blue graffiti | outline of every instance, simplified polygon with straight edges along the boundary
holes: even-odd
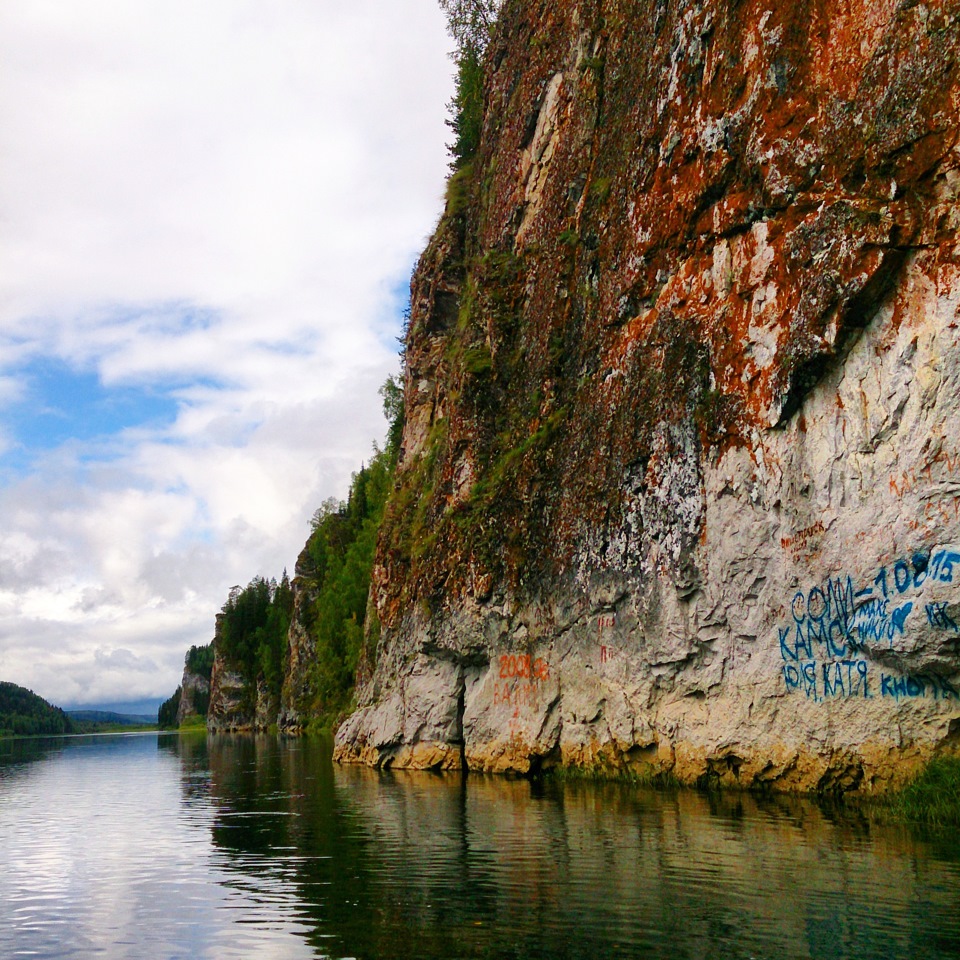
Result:
[[[895,639],[905,634],[908,618],[915,607],[914,600],[902,596],[908,591],[920,589],[928,579],[942,583],[953,583],[955,573],[960,567],[960,552],[943,549],[934,553],[916,552],[908,559],[898,559],[891,567],[883,566],[869,584],[857,590],[850,574],[828,579],[806,591],[797,591],[791,602],[792,623],[777,629],[782,661],[797,662],[814,659],[843,659],[874,645],[885,643],[892,648]],[[944,603],[926,604],[927,623],[936,628],[960,633],[960,625],[950,616]]]
[[[880,674],[879,685],[864,655],[879,645],[892,649],[896,638],[905,636],[908,620],[918,604],[903,594],[921,589],[927,580],[953,584],[955,573],[960,581],[960,552],[942,549],[932,553],[919,551],[879,569],[873,579],[858,590],[851,575],[831,576],[805,591],[797,591],[792,598],[788,625],[777,627],[784,682],[789,693],[796,691],[817,702],[840,698],[870,698],[877,695],[898,700],[906,698],[960,699],[950,682],[938,677]],[[928,626],[960,635],[960,626],[945,602],[924,603]]]
[[[881,677],[881,696],[890,697],[896,700],[929,696],[936,700],[942,699],[947,700],[958,699],[960,695],[953,685],[942,677],[929,675],[919,676],[910,675],[904,676],[889,675],[882,672]]]
[[[783,675],[788,691],[801,690],[808,699],[820,700],[816,667],[816,663],[811,660],[797,665],[787,664],[783,665]]]
[[[894,638],[904,634],[908,617],[915,606],[912,600],[893,607],[887,599],[869,598],[857,605],[852,578],[848,576],[845,582],[841,579],[826,582],[826,587],[816,586],[806,593],[796,592],[792,602],[793,623],[786,627],[778,627],[778,638],[782,660],[789,662],[816,659],[842,659],[870,644],[885,642],[892,647]]]
[[[925,605],[927,618],[930,625],[940,629],[950,630],[956,633],[960,633],[960,627],[950,614],[947,611],[948,604],[945,602],[930,603]]]
[[[855,610],[856,597],[852,577],[828,579],[823,586],[816,585],[806,593],[797,591],[791,605],[793,623],[785,628],[778,628],[781,654],[784,661],[812,660],[818,652],[821,658],[842,659],[854,648],[850,629]]]
[[[788,691],[798,690],[803,692],[805,696],[818,702],[828,698],[871,698],[868,661],[844,659],[825,662],[806,661],[798,664],[784,664],[783,675]]]
[[[877,587],[885,599],[895,594],[901,594],[911,588],[920,588],[928,578],[934,581],[946,583],[954,583],[954,564],[960,564],[960,552],[941,550],[932,556],[926,553],[920,552],[913,554],[909,561],[905,559],[897,560],[893,566],[891,575],[887,567],[880,568],[871,585],[857,595],[869,595],[873,593],[873,587]]]
[[[862,605],[856,612],[854,629],[860,644],[865,646],[869,641],[876,643],[886,640],[892,648],[895,636],[904,635],[907,618],[915,605],[910,601],[889,610],[889,601],[872,598]]]

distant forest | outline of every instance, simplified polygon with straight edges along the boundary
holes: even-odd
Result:
[[[0,735],[25,735],[60,734],[76,732],[74,725],[64,711],[51,705],[31,691],[10,682],[0,682]]]

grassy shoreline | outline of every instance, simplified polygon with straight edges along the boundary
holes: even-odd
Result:
[[[871,811],[884,823],[914,823],[938,827],[955,826],[960,825],[960,756],[939,756],[933,758],[921,772],[899,789],[871,800],[868,805]]]
[[[205,715],[195,715],[186,718],[179,726],[171,728],[171,732],[187,732],[206,731],[207,727],[207,719]]]

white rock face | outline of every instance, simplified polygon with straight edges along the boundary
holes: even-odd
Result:
[[[255,709],[257,702],[250,703],[252,699],[248,685],[242,674],[227,668],[221,655],[217,651],[214,661],[211,680],[211,698],[207,721],[207,727],[210,732],[249,731],[255,729],[256,723]]]
[[[395,636],[385,638],[377,680],[387,695],[363,707],[338,734],[338,757],[413,766],[458,766],[462,756],[475,769],[527,771],[556,762],[633,766],[673,773],[688,782],[707,777],[743,784],[768,782],[782,788],[878,790],[898,780],[931,750],[960,738],[960,270],[920,251],[912,256],[901,282],[847,354],[805,397],[800,411],[782,428],[759,431],[750,448],[733,448],[700,469],[695,452],[622,480],[630,503],[622,529],[600,542],[586,535],[574,576],[549,609],[515,606],[502,593],[441,618],[409,613]]]
[[[570,0],[535,11],[519,4],[504,8],[514,27],[491,59],[483,143],[475,161],[476,199],[463,220],[445,219],[415,275],[407,350],[406,430],[399,482],[420,523],[381,543],[373,594],[382,626],[375,672],[359,688],[359,710],[338,732],[337,757],[371,763],[526,772],[561,763],[671,773],[681,779],[798,789],[878,791],[900,780],[936,750],[960,749],[960,156],[956,12],[888,4],[871,7],[862,33],[808,27],[849,21],[849,3],[812,6],[626,3],[586,40],[583,5]],[[491,361],[480,375],[461,362],[481,342]],[[544,36],[536,49],[517,39]]]
[[[176,720],[178,726],[188,718],[198,714],[197,705],[198,699],[208,697],[210,692],[210,684],[204,677],[191,671],[185,666],[181,682],[181,697]]]

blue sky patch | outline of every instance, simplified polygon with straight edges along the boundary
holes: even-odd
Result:
[[[96,372],[76,369],[57,359],[40,357],[11,373],[25,384],[23,395],[3,410],[4,428],[13,445],[0,459],[7,469],[26,470],[36,456],[71,441],[82,443],[107,439],[126,429],[136,427],[158,428],[171,424],[177,415],[177,400],[168,390],[138,385],[104,386]]]
[[[410,284],[412,275],[418,261],[413,260],[409,269],[404,271],[389,287],[389,300],[390,304],[387,315],[379,317],[378,333],[381,341],[392,352],[396,353],[400,352],[403,337],[405,330],[410,302]]]

